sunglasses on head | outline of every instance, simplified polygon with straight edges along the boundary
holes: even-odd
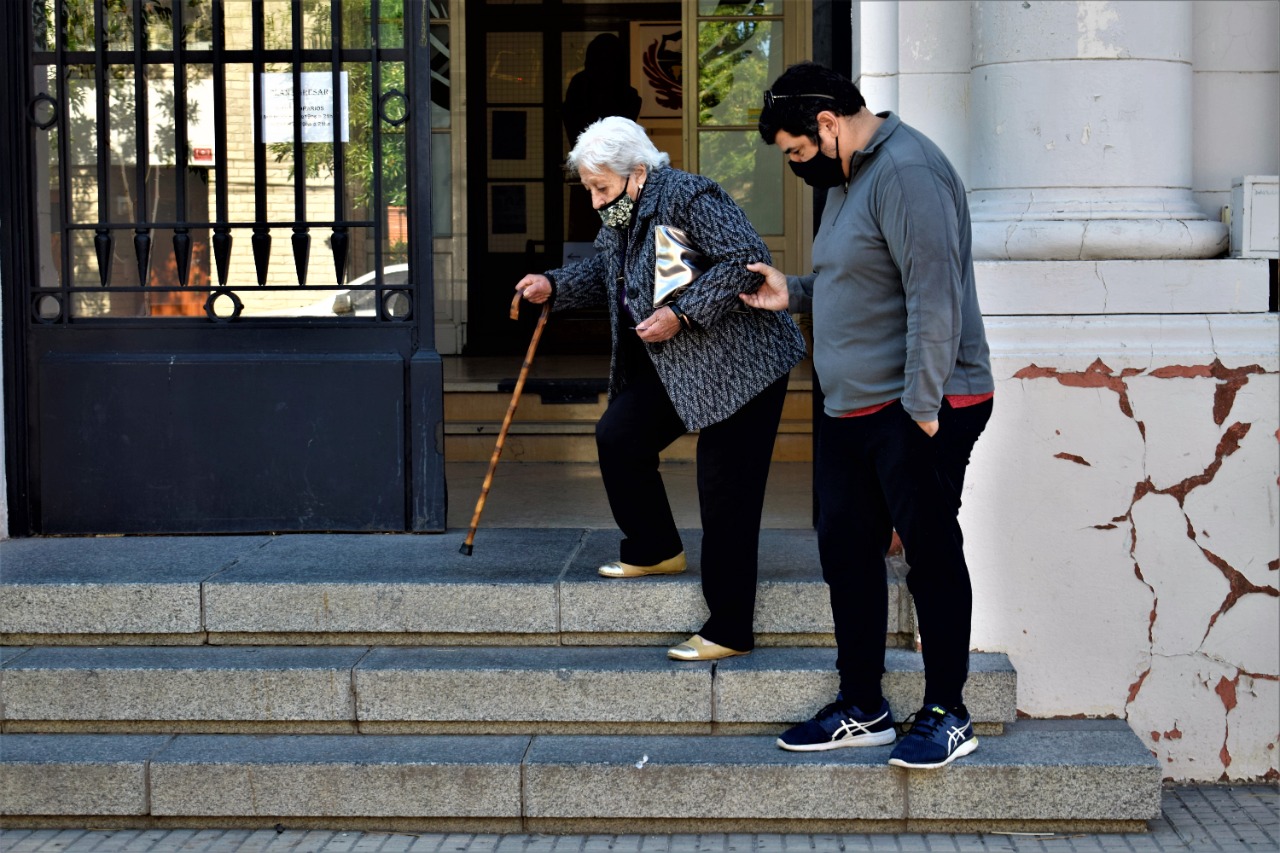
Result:
[[[767,108],[772,108],[776,101],[787,99],[802,98],[818,98],[835,101],[835,97],[827,94],[815,93],[807,93],[787,94],[783,95],[775,94],[770,90],[766,90],[763,94],[764,98],[764,106]]]

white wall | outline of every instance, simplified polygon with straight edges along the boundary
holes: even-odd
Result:
[[[1125,718],[1160,758],[1167,776],[1180,779],[1256,779],[1276,770],[1277,723],[1280,718],[1280,626],[1276,590],[1279,374],[1277,315],[1194,315],[988,318],[997,388],[993,421],[974,453],[962,517],[975,589],[974,647],[1009,654],[1019,673],[1018,710],[1033,717],[1101,716]]]
[[[1195,116],[1193,128],[1193,188],[1196,199],[1207,214],[1217,217],[1222,206],[1229,204],[1232,180],[1245,175],[1276,175],[1280,170],[1280,74],[1280,3],[1275,0],[1195,0],[1193,21],[1194,39],[1193,99]]]
[[[1171,779],[1258,779],[1280,773],[1280,327],[1267,308],[1267,261],[1143,259],[1142,226],[1100,218],[1089,227],[1111,229],[1112,260],[980,261],[977,272],[997,380],[994,420],[975,451],[961,513],[975,588],[974,647],[1009,654],[1019,673],[1019,711],[1034,717],[1092,716],[1125,718],[1158,757]],[[1116,50],[1116,58],[1151,55],[1186,68],[1184,35],[1191,33],[1190,121],[1177,122],[1192,138],[1167,141],[1189,154],[1188,191],[1197,214],[1216,220],[1235,177],[1280,172],[1280,3],[1270,0],[1196,0],[1177,44],[1129,49],[1126,38],[1150,39],[1157,29],[1137,24],[1163,12],[1185,24],[1190,0],[1069,0],[1032,9],[1002,0],[962,3],[872,1],[856,4],[863,90],[872,110],[891,109],[936,139],[967,179],[990,142],[972,128],[970,54],[990,63],[975,27],[984,20],[988,36],[1002,15],[1047,15],[1068,30],[1078,23]],[[1063,207],[1086,207],[1095,194],[1086,167],[1064,176],[1061,151],[1045,148],[1043,186],[1081,188]],[[1000,43],[1021,61],[1045,53],[1038,30]],[[1151,117],[1170,93],[1151,91],[1141,113]],[[1090,75],[1133,63],[1096,61]],[[1137,145],[1145,128],[1117,141]],[[1110,132],[1129,133],[1118,113]],[[1114,195],[1123,186],[1104,175]]]

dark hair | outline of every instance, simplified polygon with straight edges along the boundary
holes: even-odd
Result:
[[[773,145],[778,131],[784,131],[793,136],[804,136],[817,143],[819,138],[816,115],[825,109],[839,116],[850,116],[859,112],[865,105],[865,101],[855,84],[842,74],[814,62],[803,62],[791,66],[776,80],[770,90],[774,100],[769,104],[768,97],[759,117],[758,129],[765,144]]]

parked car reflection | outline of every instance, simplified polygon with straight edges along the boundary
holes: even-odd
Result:
[[[326,291],[322,299],[296,307],[283,307],[260,311],[245,310],[245,316],[262,317],[374,317],[377,300],[376,271],[371,271],[350,281],[347,288],[339,291]],[[412,296],[409,286],[409,264],[396,264],[383,268],[383,311],[386,319],[407,320],[412,312]]]

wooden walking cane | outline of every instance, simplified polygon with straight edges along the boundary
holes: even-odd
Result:
[[[460,549],[460,554],[472,556],[474,539],[483,509],[504,444],[505,438],[515,412],[543,330],[549,315],[550,299],[543,306],[532,337],[523,364],[516,382],[510,403],[499,432],[496,443],[474,512],[468,534]],[[518,317],[521,294],[517,293],[511,305],[510,318],[515,321]]]

